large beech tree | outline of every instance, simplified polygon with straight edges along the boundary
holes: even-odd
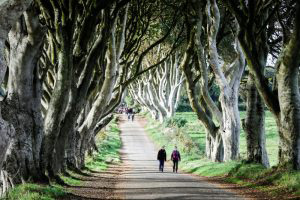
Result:
[[[300,59],[299,49],[300,25],[299,19],[300,13],[298,1],[277,2],[265,1],[267,2],[257,1],[250,1],[246,4],[243,0],[239,3],[231,1],[225,1],[228,8],[238,21],[240,25],[239,40],[245,54],[250,71],[253,75],[254,81],[259,93],[268,107],[275,117],[278,129],[280,141],[278,157],[281,165],[291,164],[296,169],[300,169],[299,136],[300,138],[299,129],[299,94],[298,71]],[[275,66],[276,70],[276,81],[271,89],[268,82],[261,69],[265,69],[266,64],[266,60],[265,56],[268,52],[268,43],[263,33],[266,32],[267,26],[275,12],[287,2],[290,8],[295,8],[293,30],[288,37],[286,34],[281,49],[280,55]]]
[[[28,7],[33,0],[2,0],[0,4],[0,33],[0,88],[1,88],[7,69],[7,63],[5,59],[5,41],[7,40],[9,31],[14,25],[22,14]],[[7,151],[10,145],[15,134],[14,127],[8,122],[2,119],[2,114],[1,116],[2,108],[1,110],[2,105],[0,105],[0,150],[1,148],[0,157],[0,172],[1,177],[6,177],[5,173],[2,169],[3,162],[5,161]],[[0,196],[6,192],[7,187],[0,187]],[[0,185],[3,185],[2,180],[0,180]]]
[[[220,13],[216,1],[207,1],[205,10],[205,4],[201,4],[197,1],[194,1],[189,14],[193,16],[187,20],[188,30],[188,44],[184,59],[181,65],[187,79],[187,90],[190,102],[199,119],[205,127],[207,132],[206,151],[207,156],[214,161],[227,161],[239,158],[239,147],[240,119],[238,109],[238,90],[245,64],[245,60],[240,48],[239,42],[235,38],[238,36],[233,32],[233,40],[236,54],[236,58],[231,63],[227,63],[220,57],[217,45],[218,41],[218,33],[220,26]],[[215,78],[216,84],[220,89],[219,106],[212,100],[209,91],[209,67]],[[201,90],[200,94],[196,91],[198,80]],[[196,69],[191,69],[189,62],[193,60],[192,66]],[[214,122],[212,117],[216,117],[217,123]],[[208,31],[204,32],[203,29],[206,26]],[[203,20],[206,14],[206,25]],[[207,44],[207,48],[203,45],[203,41]],[[235,24],[229,21],[228,23],[235,25]],[[238,29],[237,25],[234,29]]]

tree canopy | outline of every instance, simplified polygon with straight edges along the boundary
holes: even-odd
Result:
[[[269,168],[269,162],[265,147],[264,113],[266,107],[271,111],[276,121],[280,140],[278,156],[280,166],[300,170],[300,100],[299,89],[300,39],[300,2],[293,0],[242,0],[238,1],[226,0],[188,0],[184,1],[162,0],[157,1],[151,0],[37,0],[31,1],[5,0],[0,5],[0,83],[1,87],[0,144],[0,169],[3,173],[0,182],[3,193],[16,184],[28,180],[47,182],[52,181],[63,182],[57,175],[69,168],[79,170],[84,168],[86,152],[95,150],[94,138],[105,125],[113,118],[114,112],[123,101],[126,95],[130,95],[144,110],[148,110],[154,118],[162,121],[173,116],[180,100],[181,95],[187,96],[193,110],[206,131],[206,156],[214,162],[223,162],[239,159],[239,140],[241,129],[245,130],[247,137],[247,161],[260,163]],[[246,104],[246,119],[240,119],[238,104],[241,100]]]

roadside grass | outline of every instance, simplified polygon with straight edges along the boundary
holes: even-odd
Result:
[[[279,167],[275,166],[278,164],[278,148],[279,140],[275,121],[270,112],[266,112],[265,126],[266,136],[266,145],[270,163],[272,168],[267,169],[258,164],[247,164],[242,161],[246,158],[247,147],[246,146],[246,139],[244,131],[241,132],[240,141],[240,160],[223,163],[218,163],[212,162],[205,157],[205,130],[193,112],[184,112],[175,114],[174,118],[178,118],[185,119],[187,122],[184,127],[179,128],[175,126],[171,127],[167,127],[164,122],[163,125],[158,122],[151,119],[150,116],[146,115],[148,122],[146,126],[146,129],[150,137],[157,146],[158,147],[166,144],[166,151],[170,154],[173,149],[174,145],[178,146],[182,156],[182,160],[180,163],[179,168],[186,172],[208,177],[222,177],[226,182],[235,183],[248,187],[254,188],[267,193],[275,197],[293,197],[300,194],[300,172],[291,170],[283,170]],[[189,144],[191,140],[193,144],[190,149],[186,147],[186,143]],[[241,119],[245,118],[245,112],[240,112]]]
[[[42,185],[27,183],[18,186],[13,189],[8,193],[6,197],[1,199],[10,200],[54,200],[62,197],[66,195],[67,193],[63,187],[55,185],[53,186],[46,185]]]
[[[92,156],[88,156],[86,159],[86,167],[91,170],[100,171],[104,171],[108,168],[110,164],[116,164],[120,163],[120,156],[119,151],[121,147],[121,143],[120,130],[117,123],[117,118],[116,118],[108,125],[106,130],[102,131],[98,134],[96,138],[96,142],[99,152],[95,152]]]
[[[61,175],[60,177],[67,185],[74,186],[80,186],[82,183],[79,179],[73,178],[79,176],[75,173],[69,170],[67,172],[70,176]]]
[[[98,147],[99,151],[94,153],[86,158],[86,166],[89,170],[100,171],[105,171],[110,164],[119,163],[120,159],[119,151],[121,147],[120,131],[117,124],[117,119],[115,119],[107,126],[106,130],[100,132],[96,139],[96,143]],[[17,186],[6,194],[6,197],[0,199],[7,200],[54,200],[62,198],[69,194],[67,189],[62,186],[58,185],[44,185],[32,183],[26,183]],[[76,177],[80,176],[71,171],[67,172],[72,176],[66,176],[62,175],[60,176],[67,185],[74,186],[78,186],[82,185],[82,181],[72,177]]]

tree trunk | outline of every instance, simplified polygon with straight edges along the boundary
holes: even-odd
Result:
[[[107,67],[105,73],[105,79],[103,85],[99,94],[87,116],[85,120],[78,130],[81,136],[80,145],[80,167],[82,168],[84,165],[84,159],[85,153],[87,149],[88,141],[97,123],[101,118],[104,113],[106,107],[111,99],[113,91],[116,81],[116,74],[118,67],[116,60],[115,48],[116,48],[115,40],[114,36],[115,32],[115,24],[112,31],[112,40],[110,44],[110,50],[108,62]]]
[[[256,89],[253,77],[251,74],[249,74],[247,84],[247,106],[246,117],[243,121],[243,127],[246,135],[247,145],[247,161],[249,162],[260,163],[266,167],[269,167],[269,161],[266,149],[266,143],[264,123],[265,117],[264,104]]]
[[[2,0],[0,3],[0,85],[2,84],[5,74],[7,67],[7,65],[5,61],[5,55],[4,51],[5,47],[5,40],[7,39],[9,31],[10,31],[12,27],[16,22],[22,14],[29,6],[32,1],[33,0]]]
[[[217,135],[214,137],[210,136],[210,151],[211,157],[210,159],[214,162],[223,162],[225,157],[224,152],[225,152],[224,149],[222,134],[219,132],[214,134]]]
[[[40,151],[42,139],[43,122],[41,112],[41,88],[38,71],[38,66],[37,64],[41,54],[41,49],[45,32],[40,26],[38,17],[34,11],[28,10],[20,19],[20,20],[14,27],[9,34],[10,54],[8,88],[8,96],[3,107],[5,112],[3,117],[7,120],[12,123],[15,128],[16,133],[11,146],[7,154],[7,160],[5,164],[5,174],[12,184],[19,183],[30,178],[34,180],[42,180],[42,175],[39,164],[40,162]]]
[[[239,158],[239,140],[241,127],[240,124],[240,117],[238,109],[238,98],[237,94],[233,91],[233,94],[229,94],[229,96],[223,94],[219,95],[221,96],[221,102],[223,118],[222,128],[220,129],[223,129],[222,135],[224,150],[224,161],[226,161],[235,160]]]
[[[68,27],[65,25],[58,30],[61,44],[58,53],[58,69],[55,86],[52,95],[47,112],[45,118],[44,127],[44,135],[42,147],[42,166],[44,171],[48,171],[49,176],[53,176],[55,174],[52,167],[51,163],[55,163],[55,146],[57,141],[62,120],[66,112],[66,107],[69,100],[70,86],[72,78],[73,65],[72,60],[72,42],[69,33]]]
[[[77,157],[78,154],[76,154],[77,150],[77,146],[79,146],[80,136],[80,135],[77,131],[73,130],[68,136],[66,147],[66,164],[69,169],[79,169]]]
[[[112,29],[111,24],[113,23],[109,21],[109,23],[105,24],[102,31],[100,35],[95,42],[85,62],[85,67],[84,65],[85,70],[84,77],[81,81],[78,87],[76,87],[78,80],[73,78],[73,83],[70,94],[70,102],[68,108],[68,110],[66,114],[65,119],[62,123],[59,136],[58,137],[58,141],[56,145],[56,160],[55,173],[60,171],[63,163],[64,163],[65,152],[65,148],[68,143],[73,141],[72,137],[70,138],[69,135],[72,135],[75,130],[75,125],[81,110],[83,108],[86,106],[88,91],[90,86],[93,79],[94,66],[96,65],[97,59],[99,59],[99,55],[105,54],[106,49],[105,46],[109,39],[109,37]],[[101,84],[99,82],[100,77],[94,75],[99,87],[101,88]],[[77,69],[82,67],[79,62],[74,64]],[[79,46],[77,46],[77,50],[81,51]],[[100,63],[104,63],[104,60],[100,62]],[[68,140],[69,137],[71,140]]]
[[[15,130],[13,126],[7,122],[0,118],[0,150],[1,148],[0,157],[0,170],[2,169],[2,165],[5,160],[6,156],[6,153],[9,148],[13,138],[15,134]],[[0,195],[1,197],[1,193],[0,191]]]
[[[220,14],[218,6],[216,0],[208,0],[206,7],[206,11],[208,23],[208,41],[209,63],[211,67],[216,78],[216,84],[220,87],[221,92],[219,100],[221,104],[222,110],[222,119],[220,123],[221,128],[223,132],[221,133],[223,141],[224,151],[224,161],[235,160],[239,158],[239,146],[240,128],[240,118],[238,108],[238,92],[241,78],[244,70],[245,64],[245,59],[238,40],[235,36],[235,50],[237,54],[237,57],[232,64],[231,67],[234,67],[231,76],[226,75],[220,63],[225,61],[221,60],[218,52],[217,43],[217,37],[219,29],[220,23]],[[238,30],[240,28],[236,25]]]
[[[294,19],[294,28],[291,32],[290,40],[282,50],[280,56],[277,61],[276,77],[278,88],[274,87],[272,91],[269,85],[269,83],[264,75],[262,74],[261,69],[265,67],[261,65],[259,58],[259,52],[257,48],[264,48],[267,44],[267,40],[263,34],[259,36],[252,34],[256,32],[254,25],[250,24],[248,29],[242,29],[238,37],[241,43],[248,62],[249,68],[252,74],[254,75],[255,83],[259,93],[268,107],[275,117],[278,129],[280,141],[279,142],[279,164],[284,166],[292,164],[294,169],[300,169],[300,129],[299,125],[300,115],[300,105],[298,79],[298,73],[300,62],[300,21],[298,20],[300,17],[300,4],[297,0],[296,5],[296,13]],[[262,45],[258,43],[254,41],[263,41]],[[264,27],[260,33],[265,33],[265,29]],[[263,27],[266,26],[261,22]],[[231,4],[228,0],[227,4]],[[255,36],[256,40],[252,40]],[[246,21],[252,21],[247,19]]]
[[[285,57],[283,59],[279,67],[278,72],[276,77],[278,82],[278,90],[280,107],[281,113],[280,111],[279,130],[280,141],[279,164],[284,165],[288,163],[292,163],[293,167],[298,170],[300,169],[300,104],[300,100],[298,80],[298,75],[299,71],[298,67],[300,63],[300,57],[299,53],[295,53],[298,57],[296,58],[287,53]],[[297,40],[298,46],[300,46],[300,42]],[[286,49],[288,53],[290,49]],[[295,52],[299,50],[294,49]]]

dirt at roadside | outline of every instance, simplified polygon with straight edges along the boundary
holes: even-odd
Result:
[[[72,178],[80,180],[82,184],[79,186],[70,186],[66,187],[70,194],[60,199],[65,200],[84,200],[107,199],[124,199],[115,192],[116,187],[115,187],[118,180],[118,176],[122,173],[123,169],[121,164],[118,165],[113,165],[109,167],[109,169],[104,172],[100,172],[92,171],[86,174],[82,175],[75,175],[77,176]]]

